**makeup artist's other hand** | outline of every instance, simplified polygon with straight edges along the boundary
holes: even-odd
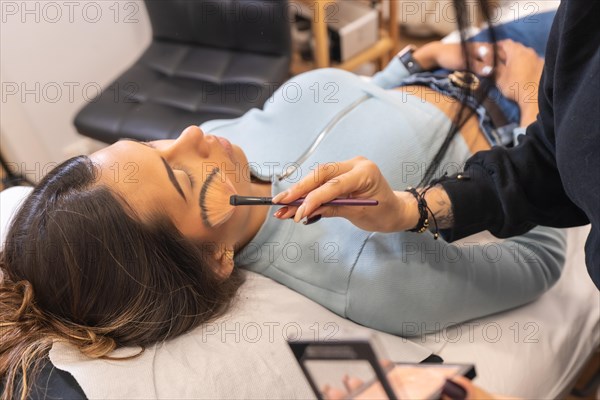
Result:
[[[286,206],[276,212],[275,216],[281,219],[286,219],[295,215],[294,220],[298,222],[305,217],[313,217],[319,215],[323,217],[342,217],[349,220],[358,227],[367,231],[390,232],[405,230],[414,227],[418,220],[416,202],[409,193],[402,192],[398,193],[393,191],[375,163],[363,157],[357,157],[346,161],[321,164],[313,171],[292,187],[276,196],[273,201],[280,204],[290,202],[302,197],[306,197],[304,203],[299,207]],[[376,206],[322,206],[322,204],[337,198],[375,199],[380,203]]]
[[[475,385],[468,379],[464,377],[455,377],[451,379],[447,379],[442,376],[421,376],[423,371],[415,370],[414,377],[411,377],[411,372],[396,368],[387,373],[387,379],[397,395],[403,394],[408,396],[408,398],[423,398],[428,395],[432,386],[437,387],[443,387],[442,392],[442,400],[480,400],[487,399],[492,400],[509,399],[504,397],[498,397],[488,393]],[[349,394],[359,389],[365,382],[355,377],[350,377],[346,375],[343,380],[343,386],[337,387],[326,385],[322,390],[324,397],[329,400],[339,400],[349,398]],[[363,399],[386,399],[387,397],[383,388],[379,382],[376,382],[359,393],[352,398],[356,400]],[[413,378],[411,388],[407,394],[407,379]]]
[[[499,395],[491,394],[472,383],[472,381],[463,376],[457,376],[447,380],[442,392],[442,400],[454,400],[458,399],[473,400],[518,400],[514,398]],[[464,398],[462,394],[464,390]]]

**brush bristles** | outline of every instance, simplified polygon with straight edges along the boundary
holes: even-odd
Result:
[[[200,203],[202,219],[203,223],[209,228],[213,228],[220,225],[230,218],[233,213],[235,208],[229,204],[230,195],[238,194],[232,184],[221,172],[217,167],[208,176],[200,195]]]

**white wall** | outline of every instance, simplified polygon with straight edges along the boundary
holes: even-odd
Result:
[[[79,109],[93,97],[99,87],[105,87],[140,56],[151,40],[151,30],[146,10],[141,0],[53,1],[22,0],[16,1],[0,0],[0,140],[1,150],[7,160],[18,162],[29,178],[37,180],[46,172],[49,163],[59,162],[72,155],[100,145],[77,134],[72,122]]]

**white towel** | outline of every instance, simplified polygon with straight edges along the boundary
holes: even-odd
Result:
[[[170,341],[150,347],[138,358],[122,361],[91,360],[69,345],[56,342],[50,353],[50,359],[58,368],[69,372],[73,375],[89,398],[147,399],[152,398],[204,399],[225,398],[229,399],[254,398],[315,398],[286,342],[285,338],[339,338],[351,334],[367,335],[376,331],[363,327],[336,315],[316,303],[265,277],[248,272],[246,281],[239,292],[239,299],[233,309],[223,318]],[[431,354],[431,350],[399,337],[376,332],[378,341],[382,344],[389,359],[396,361],[419,362]],[[133,354],[137,349],[119,349],[113,356]]]

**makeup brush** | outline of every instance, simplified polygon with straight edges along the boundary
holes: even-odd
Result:
[[[272,197],[255,197],[247,196],[231,195],[230,197],[229,204],[233,206],[251,205],[273,205]],[[339,198],[322,204],[324,206],[374,206],[378,205],[378,200],[345,198]],[[303,197],[288,203],[277,203],[277,205],[288,206],[286,205],[295,206],[301,206],[306,198]]]
[[[207,177],[201,189],[200,198],[201,217],[204,225],[209,228],[213,228],[220,225],[230,218],[235,209],[229,205],[229,198],[237,193],[233,185],[222,173],[219,168],[214,168]]]
[[[221,172],[217,167],[208,176],[203,185],[200,196],[200,203],[202,220],[205,226],[212,228],[219,226],[231,217],[236,206],[242,206],[273,205],[272,197],[262,197],[242,196],[238,195],[234,186]],[[325,203],[322,205],[331,206],[374,206],[378,205],[378,200],[362,199],[340,198]],[[287,205],[294,206],[300,206],[303,202],[305,198],[300,198],[292,202],[277,204],[283,206]]]

